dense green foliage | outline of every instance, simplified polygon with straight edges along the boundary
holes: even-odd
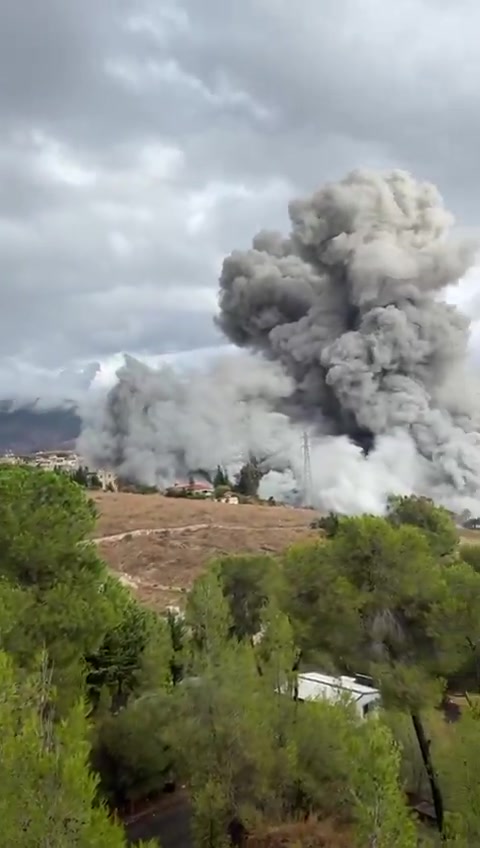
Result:
[[[407,524],[421,529],[434,554],[439,557],[443,557],[453,554],[458,544],[458,535],[450,513],[445,508],[437,506],[428,498],[411,496],[409,497],[392,497],[389,502],[388,519],[394,525]]]
[[[380,689],[386,714],[400,711],[411,724],[417,757],[426,780],[422,781],[424,790],[433,794],[439,825],[455,846],[461,843],[458,793],[451,792],[445,773],[439,775],[426,719],[433,709],[440,706],[445,688],[461,674],[467,689],[480,691],[479,633],[480,611],[480,575],[476,569],[479,554],[471,547],[460,546],[455,526],[448,513],[425,499],[403,498],[392,501],[386,520],[372,517],[350,518],[331,517],[322,524],[323,539],[294,546],[278,561],[257,557],[228,557],[215,564],[233,623],[229,630],[239,639],[259,631],[264,613],[274,597],[288,616],[297,650],[291,652],[291,668],[298,666],[298,651],[304,664],[335,672],[368,675]],[[401,748],[390,753],[404,773]],[[336,796],[335,809],[342,809],[340,799]],[[384,844],[393,844],[393,831]]]
[[[231,488],[231,483],[229,479],[228,474],[225,469],[218,465],[212,481],[214,486],[215,490],[224,486],[226,489]]]
[[[245,496],[254,498],[258,496],[258,491],[261,480],[265,473],[262,469],[261,464],[255,456],[251,456],[249,460],[241,468],[235,480],[234,490],[240,494]]]
[[[87,467],[80,467],[71,475],[71,479],[82,487],[93,489],[102,489],[102,484],[97,472],[90,472]]]
[[[264,554],[219,557],[199,579],[188,596],[185,617],[161,616],[144,608],[110,575],[89,540],[96,516],[83,488],[65,475],[5,466],[0,468],[0,805],[3,846],[124,846],[124,830],[114,823],[104,804],[120,807],[160,792],[168,780],[185,783],[192,803],[195,845],[199,848],[222,848],[242,832],[308,816],[333,818],[350,828],[352,848],[405,848],[434,843],[419,832],[406,800],[406,791],[432,795],[445,847],[472,848],[480,843],[479,717],[474,694],[480,690],[480,557],[474,545],[460,545],[450,515],[422,498],[393,499],[386,517],[330,518],[321,524],[319,537],[294,546],[278,559]],[[295,697],[298,668],[307,666],[330,672],[369,675],[381,691],[383,708],[377,719],[360,720],[349,701],[299,703]],[[448,727],[439,711],[445,689],[460,681],[471,702],[456,725]]]
[[[53,669],[53,679],[58,688],[60,701],[68,706],[75,701],[82,683],[85,655],[97,650],[108,630],[115,623],[115,611],[105,594],[106,570],[95,549],[86,539],[93,529],[95,520],[93,504],[86,499],[82,489],[65,476],[24,467],[6,467],[0,468],[0,592],[8,606],[14,608],[9,624],[0,634],[0,645],[12,655],[20,666],[27,669],[39,650],[46,650]]]
[[[223,592],[229,603],[231,619],[231,631],[240,639],[247,636],[253,636],[260,628],[262,611],[270,598],[275,596],[277,588],[279,575],[277,563],[272,557],[264,554],[252,555],[241,555],[221,557],[211,566],[218,569]]]
[[[90,730],[86,717],[95,704],[86,702],[85,680],[95,657],[97,678],[94,685],[131,687],[135,672],[140,680],[148,649],[148,638],[144,636],[134,661],[126,639],[119,647],[115,634],[122,629],[124,609],[132,602],[118,585],[114,586],[88,537],[94,527],[95,511],[79,485],[66,476],[25,467],[0,466],[0,786],[1,844],[7,848],[38,846],[125,846],[124,829],[114,824],[98,801],[98,778],[90,769]]]
[[[104,807],[96,803],[97,779],[89,769],[88,731],[83,705],[79,703],[59,722],[55,722],[51,707],[54,700],[54,693],[49,682],[50,671],[46,657],[39,665],[40,671],[35,675],[24,677],[16,672],[8,655],[0,652],[0,812],[2,848],[31,848],[42,845],[60,848],[77,846],[81,848],[120,848],[125,845],[123,829],[111,821]]]

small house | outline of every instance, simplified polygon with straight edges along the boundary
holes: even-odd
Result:
[[[214,487],[210,482],[206,480],[200,481],[194,481],[188,484],[188,491],[195,495],[200,495],[206,497],[212,497],[214,493]]]
[[[343,676],[336,677],[317,672],[299,673],[297,680],[296,700],[301,702],[325,699],[331,702],[335,702],[344,699],[348,700],[353,704],[358,715],[362,719],[375,712],[380,707],[381,699],[379,690],[353,677]]]
[[[188,480],[177,480],[173,486],[173,490],[179,493],[183,493],[195,496],[195,495],[207,498],[213,497],[214,493],[214,487],[207,479],[200,480],[190,479]]]
[[[218,498],[219,502],[228,504],[237,505],[239,504],[239,500],[238,496],[230,491],[226,491],[219,499]]]

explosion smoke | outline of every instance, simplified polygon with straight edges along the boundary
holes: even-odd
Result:
[[[117,382],[108,394],[103,405],[96,403],[83,411],[84,426],[78,444],[79,451],[94,465],[103,464],[115,468],[126,477],[148,485],[165,486],[197,469],[213,472],[218,465],[226,467],[233,475],[251,454],[262,457],[269,455],[270,467],[286,468],[292,453],[292,430],[288,416],[274,409],[280,398],[288,398],[294,386],[279,365],[272,367],[251,357],[228,357],[213,364],[207,371],[178,373],[168,365],[156,371],[130,356],[126,356],[124,365],[117,373]]]
[[[356,170],[339,183],[329,184],[309,198],[290,202],[291,233],[287,238],[265,231],[256,236],[251,250],[234,252],[225,260],[221,274],[218,324],[233,344],[260,355],[274,365],[272,386],[269,367],[262,368],[264,386],[250,402],[268,448],[272,423],[281,420],[283,455],[292,452],[288,463],[295,474],[301,437],[296,427],[307,425],[317,438],[312,443],[313,480],[320,503],[350,511],[363,507],[378,510],[390,490],[422,491],[451,504],[478,501],[480,489],[480,410],[477,388],[467,371],[468,319],[438,298],[444,288],[460,279],[474,260],[474,245],[451,237],[453,222],[436,189],[398,170],[383,174]],[[164,464],[176,454],[165,435],[165,427],[177,428],[176,441],[208,453],[207,441],[219,442],[228,437],[217,419],[218,433],[207,437],[200,423],[189,437],[177,423],[177,411],[189,407],[191,393],[205,410],[212,403],[209,394],[219,375],[210,376],[202,387],[172,388],[171,378],[142,370],[130,360],[107,401],[103,422],[90,429],[89,444],[94,436],[101,448],[99,452],[116,465],[127,464],[145,479],[145,453],[142,447],[147,421],[152,428],[149,461],[158,480],[159,456]],[[170,404],[170,419],[158,418],[154,426],[150,412],[159,395]],[[325,470],[326,454],[339,458],[335,481]],[[288,391],[275,389],[282,367],[292,382]],[[345,484],[357,478],[356,507],[345,493]],[[242,397],[242,390],[228,385],[229,402]],[[186,448],[185,461],[193,459]]]

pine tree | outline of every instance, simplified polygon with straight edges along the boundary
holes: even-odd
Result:
[[[407,808],[399,777],[400,773],[400,752],[387,726],[380,720],[373,719],[365,722],[351,734],[349,749],[351,758],[350,789],[354,803],[354,808],[360,844],[377,848],[418,848],[417,835],[414,823]]]
[[[272,714],[272,705],[277,698],[269,679],[264,682],[259,676],[253,646],[247,641],[240,642],[229,636],[231,625],[229,610],[218,577],[211,571],[197,581],[187,608],[187,623],[192,627],[195,647],[189,663],[189,674],[175,691],[177,701],[176,720],[171,730],[171,744],[176,753],[180,775],[189,786],[193,802],[196,845],[211,848],[225,848],[229,827],[234,823],[241,828],[255,820],[256,810],[267,807],[275,797],[278,774],[276,755],[276,727]]]
[[[87,542],[95,523],[95,512],[84,491],[67,476],[30,468],[0,467],[0,578],[5,592],[10,587],[10,600],[15,602],[17,613],[7,629],[0,632],[0,646],[13,655],[17,664],[27,668],[39,650],[46,648],[53,666],[59,699],[68,707],[76,700],[83,678],[85,655],[95,652],[101,644],[106,632],[114,625],[116,613],[103,589],[107,578],[107,571],[94,546]]]
[[[252,456],[247,463],[242,466],[236,478],[235,490],[239,493],[247,497],[257,497],[260,483],[265,472],[261,469],[260,464],[256,457]]]
[[[221,487],[228,487],[231,485],[229,480],[228,475],[224,469],[218,464],[213,480],[213,485],[215,489]]]
[[[123,828],[111,819],[105,807],[97,803],[98,780],[89,767],[88,727],[83,704],[77,704],[60,723],[54,720],[54,692],[50,685],[51,673],[45,656],[41,660],[39,673],[26,678],[16,672],[11,660],[5,653],[0,652],[0,815],[2,848],[33,848],[40,845],[56,848],[125,848],[126,842]]]

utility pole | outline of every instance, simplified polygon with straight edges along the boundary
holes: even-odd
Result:
[[[313,487],[312,482],[311,463],[309,443],[308,433],[304,430],[303,437],[303,498],[304,506],[312,506],[312,501]]]

